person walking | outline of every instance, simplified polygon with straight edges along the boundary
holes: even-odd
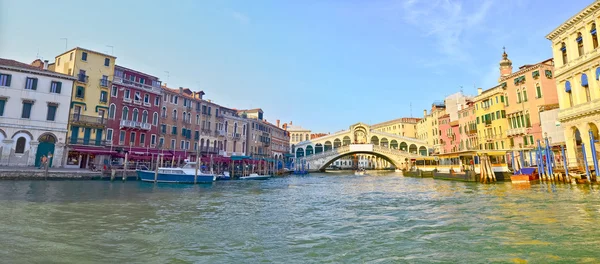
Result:
[[[47,155],[43,155],[41,158],[40,167],[39,169],[45,168],[46,164],[48,160],[46,156]]]

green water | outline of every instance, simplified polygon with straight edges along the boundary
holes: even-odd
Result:
[[[600,263],[600,192],[587,186],[539,184],[528,187],[518,187],[508,183],[488,185],[403,177],[392,173],[373,176],[352,176],[341,173],[329,173],[298,177],[275,178],[267,181],[243,181],[217,182],[211,185],[167,185],[138,182],[70,181],[0,181],[0,263],[365,263],[429,263],[433,262],[484,263],[507,263],[527,261],[531,263]]]

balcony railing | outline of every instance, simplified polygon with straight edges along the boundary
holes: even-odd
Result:
[[[221,114],[217,114],[219,115],[215,115],[216,119],[223,120],[224,118],[225,117]]]
[[[526,134],[526,128],[522,127],[524,128],[517,128],[509,129],[507,132],[507,136],[512,137],[510,136],[515,136],[522,135]]]
[[[232,134],[232,135],[234,139],[238,139],[242,137],[241,136],[239,133],[234,133],[236,134]]]
[[[89,76],[82,74],[78,74],[77,76],[77,80],[78,82],[87,83],[89,79]]]
[[[120,123],[120,127],[123,128],[130,128],[135,129],[150,130],[151,128],[151,124],[149,123],[144,123],[136,121],[128,120],[121,120]]]
[[[110,141],[102,140],[89,139],[81,138],[74,138],[68,137],[67,140],[68,144],[73,145],[79,145],[98,146],[106,146],[111,144],[111,142]]]
[[[131,86],[148,90],[159,89],[161,88],[159,87],[154,87],[150,85],[137,82],[125,79],[122,79],[124,78],[118,76],[114,76],[113,79],[113,83],[121,84],[124,85]]]
[[[215,136],[218,137],[224,137],[226,135],[225,131],[221,130],[216,130],[215,132]]]
[[[100,79],[99,82],[100,82],[100,86],[103,87],[107,87],[109,86],[109,82],[108,79]]]
[[[218,154],[218,152],[219,150],[213,147],[209,147],[205,146],[204,147],[200,147],[198,151],[202,154]]]
[[[101,126],[106,125],[107,119],[102,117],[94,116],[90,116],[78,114],[72,114],[70,117],[70,122],[74,124],[83,125],[99,125]]]

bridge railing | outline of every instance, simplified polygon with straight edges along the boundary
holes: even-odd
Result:
[[[348,145],[344,145],[346,146],[339,146],[341,147],[330,149],[332,150],[325,151],[315,154],[303,157],[301,158],[306,160],[309,159],[317,159],[323,157],[329,156],[331,154],[337,154],[345,152],[350,150],[350,146]],[[419,157],[423,155],[421,155],[417,153],[411,153],[407,151],[385,147],[373,144],[373,149],[383,153],[394,155],[399,155],[397,154]]]
[[[323,157],[328,156],[331,154],[337,154],[344,151],[348,151],[349,149],[349,145],[345,145],[347,146],[339,146],[341,147],[330,149],[332,150],[325,151],[315,154],[303,157],[301,158],[306,159],[310,159]]]

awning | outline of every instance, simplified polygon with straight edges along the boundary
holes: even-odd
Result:
[[[600,80],[600,68],[599,66],[596,70],[596,80]]]
[[[83,153],[87,153],[102,154],[100,155],[107,154],[115,154],[118,152],[100,148],[91,148],[79,147],[75,147],[70,150],[71,151]]]
[[[250,157],[248,156],[231,156],[230,158],[235,161],[240,160],[250,159]]]
[[[581,85],[584,86],[588,86],[588,79],[586,74],[582,74],[581,79]]]
[[[572,92],[571,91],[571,85],[569,81],[566,81],[565,86],[565,91],[568,93]]]
[[[70,103],[72,104],[71,105],[70,108],[72,109],[74,105],[82,105],[84,108],[84,110],[87,110],[87,106],[86,103],[74,101]]]

